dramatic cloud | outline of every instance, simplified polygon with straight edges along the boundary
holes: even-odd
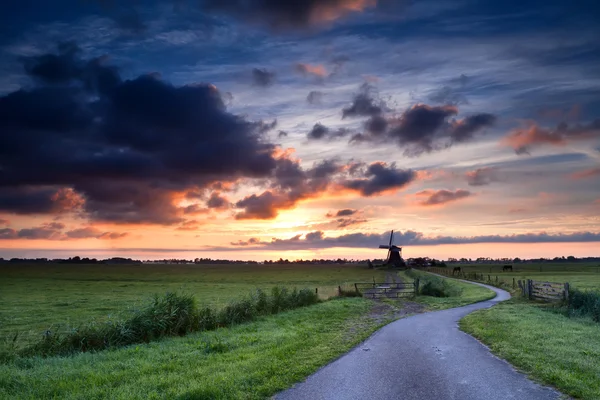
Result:
[[[276,217],[279,211],[294,207],[299,201],[319,196],[327,190],[332,182],[335,175],[340,173],[344,170],[343,166],[332,160],[326,160],[314,164],[312,168],[306,170],[302,169],[297,161],[283,158],[277,160],[277,167],[273,175],[270,189],[258,195],[252,194],[235,203],[235,207],[244,210],[236,215],[236,219],[272,219]]]
[[[527,128],[514,130],[502,139],[501,143],[506,146],[514,148],[516,154],[529,154],[532,147],[544,145],[559,146],[565,146],[569,141],[596,139],[600,138],[600,119],[596,119],[588,124],[583,125],[577,124],[570,127],[567,123],[563,122],[557,125],[556,129],[550,129],[541,127],[532,122]]]
[[[558,234],[538,233],[507,235],[488,235],[465,237],[439,236],[425,237],[422,233],[413,231],[394,231],[394,243],[400,246],[423,246],[457,244],[490,243],[563,243],[586,242],[600,242],[600,233],[582,232],[567,234]],[[389,232],[378,234],[372,234],[356,233],[343,235],[336,237],[326,237],[322,231],[309,232],[302,240],[301,234],[288,239],[280,239],[274,238],[270,241],[263,241],[257,238],[251,238],[246,241],[240,241],[232,243],[233,248],[218,248],[218,250],[234,250],[238,247],[250,247],[263,249],[284,250],[319,249],[336,247],[349,248],[366,248],[375,249],[381,244],[389,242]]]
[[[425,197],[425,200],[421,201],[420,204],[425,206],[438,205],[456,201],[460,199],[466,198],[473,195],[468,190],[459,189],[455,191],[451,191],[443,189],[435,191],[431,190],[424,190],[415,194],[420,197]]]
[[[212,193],[206,204],[208,208],[213,209],[226,209],[229,207],[230,203],[228,199],[217,192],[213,192],[215,193]]]
[[[206,11],[224,12],[242,20],[252,23],[258,23],[266,26],[272,30],[304,29],[336,20],[352,13],[361,12],[368,8],[376,6],[378,0],[315,0],[295,1],[265,0],[254,1],[236,0],[207,0],[201,3]]]
[[[473,140],[476,134],[495,124],[496,120],[495,115],[484,113],[470,115],[460,119],[448,119],[457,115],[459,111],[457,107],[448,105],[440,106],[431,106],[424,104],[417,104],[404,111],[399,117],[385,117],[381,112],[381,107],[373,104],[369,97],[359,95],[351,107],[343,110],[343,116],[350,115],[371,116],[365,123],[365,133],[351,136],[350,143],[372,142],[387,143],[392,142],[405,149],[404,156],[415,156],[448,148],[455,144]]]
[[[0,197],[0,211],[28,214],[39,213],[53,213],[81,208],[91,220],[131,223],[173,224],[181,222],[183,210],[176,206],[177,198],[190,187],[207,187],[217,182],[233,182],[241,178],[266,178],[276,169],[275,147],[262,135],[275,127],[276,123],[252,122],[227,112],[220,92],[210,83],[175,86],[163,81],[155,74],[145,75],[129,80],[123,80],[114,66],[107,66],[104,58],[80,60],[78,47],[70,43],[60,45],[58,53],[26,58],[25,69],[36,85],[0,97]]]
[[[274,219],[278,214],[279,210],[292,208],[295,204],[295,203],[290,197],[285,194],[274,193],[270,191],[267,191],[259,195],[254,194],[241,200],[236,203],[236,208],[243,208],[244,211],[236,215],[236,219]]]
[[[412,170],[405,170],[397,169],[394,163],[388,166],[386,163],[376,162],[368,166],[366,170],[361,173],[362,178],[354,179],[348,179],[340,184],[344,187],[358,192],[365,197],[381,194],[387,191],[400,189],[406,186],[416,178],[416,173]]]
[[[301,74],[305,76],[312,75],[318,78],[323,78],[327,76],[327,72],[324,66],[320,65],[314,65],[299,63],[295,64],[295,70]]]
[[[270,72],[265,69],[254,68],[252,71],[252,76],[254,85],[264,87],[270,86],[274,83],[275,79],[275,72]]]
[[[306,99],[309,104],[317,105],[321,104],[322,99],[323,97],[323,93],[319,91],[312,91],[307,95],[307,99]]]
[[[9,212],[17,214],[60,214],[64,212],[77,210],[84,202],[82,197],[69,188],[61,188],[40,186],[40,187],[25,186],[17,187],[8,187],[0,189],[0,211]],[[0,170],[0,179],[3,176]]]
[[[467,181],[470,186],[479,186],[488,185],[493,182],[498,182],[502,181],[499,170],[497,168],[485,167],[470,171],[466,172],[465,176],[466,176]]]
[[[340,128],[333,130],[327,127],[320,123],[316,123],[308,133],[306,138],[315,140],[322,139],[334,139],[340,137],[347,136],[350,132],[348,129]]]
[[[376,96],[375,88],[367,83],[366,83],[361,86],[359,93],[354,96],[352,103],[350,106],[342,110],[342,119],[349,117],[368,116],[372,117],[380,115],[386,107],[385,103],[382,100],[376,101],[374,97]]]

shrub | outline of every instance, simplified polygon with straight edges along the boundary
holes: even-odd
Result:
[[[420,284],[419,294],[421,295],[437,297],[453,297],[458,296],[462,293],[462,289],[443,278],[427,274],[419,274],[418,272],[411,270],[406,271],[408,276],[415,278],[419,278]]]
[[[569,293],[568,312],[570,316],[586,316],[591,317],[595,322],[600,322],[600,291],[584,291],[575,289],[571,289]]]

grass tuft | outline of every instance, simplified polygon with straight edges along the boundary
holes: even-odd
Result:
[[[308,289],[290,291],[286,288],[273,287],[270,296],[260,290],[249,296],[231,302],[220,310],[215,310],[209,307],[198,308],[194,295],[180,294],[171,291],[162,296],[155,295],[151,303],[140,309],[134,311],[131,317],[123,321],[110,321],[99,323],[91,323],[63,334],[50,331],[46,331],[41,340],[17,353],[22,356],[38,356],[65,355],[80,352],[98,351],[104,349],[121,347],[137,343],[146,343],[170,336],[183,336],[191,332],[211,330],[221,327],[227,327],[251,321],[262,315],[276,314],[283,311],[315,304],[320,301],[317,294]],[[14,346],[7,345],[2,348],[11,349],[0,354],[0,358],[7,361],[15,357]]]

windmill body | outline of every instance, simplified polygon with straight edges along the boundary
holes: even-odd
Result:
[[[379,248],[384,249],[388,249],[388,253],[384,265],[388,265],[391,264],[397,267],[402,267],[406,266],[406,264],[402,257],[402,248],[392,244],[393,240],[393,229],[391,232],[389,243],[388,245],[380,245]]]

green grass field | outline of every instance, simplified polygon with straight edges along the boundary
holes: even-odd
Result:
[[[262,399],[291,386],[350,349],[368,336],[376,329],[394,318],[392,313],[371,319],[372,302],[361,298],[341,298],[267,317],[262,317],[258,321],[227,328],[193,334],[180,338],[170,338],[151,343],[95,353],[82,353],[71,357],[22,358],[0,366],[0,398],[5,399],[198,399]]]
[[[555,386],[561,391],[576,398],[590,400],[600,400],[600,325],[588,319],[570,318],[544,309],[540,305],[516,298],[485,310],[481,310],[466,316],[459,324],[461,329],[477,338],[490,347],[491,351],[543,383]]]
[[[517,280],[531,279],[539,281],[555,282],[562,283],[569,282],[571,286],[581,289],[600,289],[600,265],[593,263],[505,263],[513,266],[513,272],[502,272],[502,266],[505,264],[475,264],[469,265],[451,264],[447,265],[450,270],[455,266],[460,266],[464,272],[476,272],[491,276],[494,281],[495,276],[508,282],[512,282],[513,277]]]
[[[12,337],[16,332],[20,332],[20,341],[25,342],[38,338],[45,329],[63,330],[70,326],[77,326],[95,319],[99,321],[117,316],[128,308],[147,302],[153,293],[163,294],[168,291],[177,291],[194,294],[201,305],[221,306],[233,299],[239,298],[258,288],[268,289],[275,286],[318,288],[321,297],[326,298],[335,294],[338,286],[346,283],[372,281],[373,277],[379,281],[384,280],[385,272],[355,265],[342,266],[338,265],[189,265],[170,264],[166,265],[79,265],[37,264],[27,265],[5,264],[0,266],[0,338]]]

